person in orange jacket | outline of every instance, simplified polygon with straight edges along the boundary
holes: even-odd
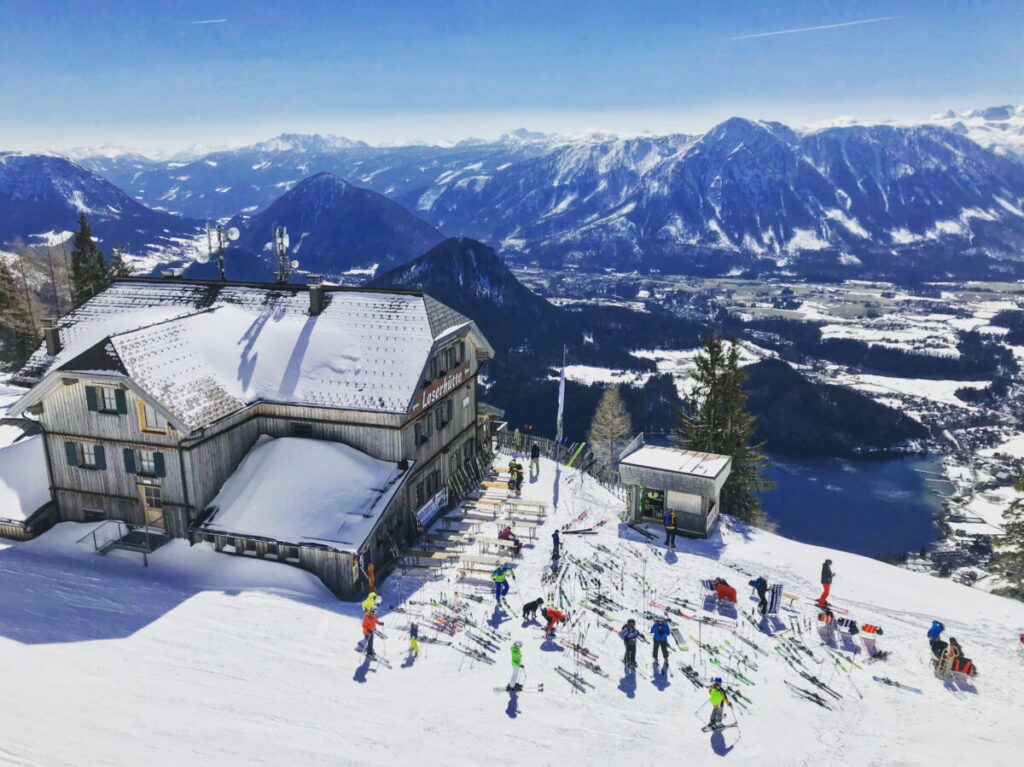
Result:
[[[541,612],[542,616],[547,620],[547,625],[545,631],[546,635],[553,636],[554,634],[554,627],[557,622],[566,620],[567,616],[566,614],[552,607],[546,607]]]
[[[383,625],[378,618],[375,609],[365,614],[362,623],[363,634],[365,639],[365,652],[368,658],[372,659],[376,658],[373,647],[374,632],[376,631],[377,627]]]

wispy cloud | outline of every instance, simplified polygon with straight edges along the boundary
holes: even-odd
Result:
[[[214,24],[225,23],[228,21],[225,17],[224,19],[215,19],[199,20],[190,22],[191,24],[196,25]]]
[[[876,23],[899,18],[898,16],[886,16],[833,24],[815,26],[743,35],[729,38],[729,40],[739,40],[792,34],[860,25],[867,24]]]

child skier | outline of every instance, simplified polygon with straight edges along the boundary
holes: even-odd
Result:
[[[364,613],[367,613],[378,608],[382,601],[382,599],[379,595],[372,591],[371,591],[366,599],[361,603]]]
[[[520,680],[524,667],[522,663],[522,655],[521,651],[522,641],[515,641],[511,648],[512,677],[506,688],[509,691],[520,691],[523,689]]]
[[[670,628],[666,619],[664,617],[656,619],[651,629],[653,636],[653,660],[657,663],[659,650],[662,652],[665,664],[668,664],[668,640],[670,636]]]
[[[508,564],[499,565],[491,574],[491,579],[495,585],[495,593],[496,601],[499,602],[506,596],[509,590],[508,577],[514,578],[514,574],[512,566]]]
[[[373,641],[375,632],[378,626],[384,625],[379,621],[375,608],[366,613],[362,622],[362,628],[365,641],[364,651],[367,657],[371,659],[377,659],[373,647]]]
[[[709,689],[709,697],[712,707],[711,718],[709,724],[710,729],[718,729],[722,727],[723,709],[724,705],[731,703],[725,691],[722,687],[722,677],[716,677]]]
[[[827,606],[830,590],[834,575],[831,569],[832,559],[826,559],[822,565],[821,576],[822,593],[818,600],[817,604],[821,607]]]
[[[639,634],[635,619],[629,619],[624,627],[620,630],[619,635],[622,639],[625,647],[625,654],[623,660],[627,667],[636,667],[636,645]]]
[[[414,622],[410,624],[409,631],[409,647],[410,655],[414,656],[418,656],[419,647],[418,640],[418,624]]]
[[[553,548],[552,553],[552,560],[555,561],[560,558],[560,550],[561,544],[559,531],[555,530],[551,535]]]

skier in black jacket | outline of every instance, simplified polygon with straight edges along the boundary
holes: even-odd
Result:
[[[817,604],[822,607],[827,606],[830,590],[834,575],[831,569],[832,559],[826,559],[822,565],[821,576],[821,582],[823,590]]]
[[[767,608],[767,596],[768,584],[766,580],[762,575],[756,579],[748,582],[751,587],[753,587],[758,596],[759,600],[758,610],[763,616],[766,612]]]

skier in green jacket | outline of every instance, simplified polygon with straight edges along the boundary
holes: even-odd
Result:
[[[712,711],[709,726],[712,730],[722,727],[723,709],[726,704],[731,704],[727,695],[722,686],[722,678],[716,677],[709,689],[709,697],[712,707]]]
[[[513,670],[510,682],[505,690],[520,692],[523,688],[520,682],[521,676],[523,672],[522,655],[521,649],[522,645],[522,641],[515,641],[511,648],[511,659]]]

